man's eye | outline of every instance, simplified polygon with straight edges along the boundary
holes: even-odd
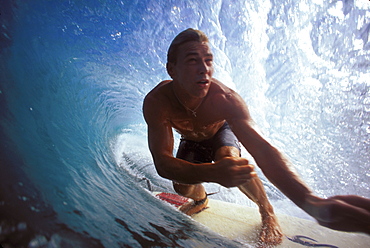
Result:
[[[207,59],[206,62],[208,64],[212,64],[213,63],[213,59]]]

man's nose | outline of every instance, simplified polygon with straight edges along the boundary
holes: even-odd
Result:
[[[205,61],[202,61],[199,66],[199,73],[201,74],[205,74],[209,72],[210,70],[210,68]]]

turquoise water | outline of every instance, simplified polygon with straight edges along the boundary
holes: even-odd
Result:
[[[370,7],[367,1],[288,1],[148,1],[38,1],[0,1],[0,141],[0,197],[0,242],[15,247],[237,247],[253,245],[230,241],[211,233],[151,196],[148,183],[153,190],[171,191],[171,183],[157,176],[146,143],[146,128],[141,111],[142,101],[147,92],[163,79],[168,79],[165,69],[167,46],[176,34],[189,27],[198,28],[208,34],[215,54],[216,77],[239,92],[249,106],[252,116],[266,137],[292,160],[305,182],[319,195],[324,197],[336,194],[356,194],[369,197],[370,107],[370,45],[369,41]],[[310,218],[287,199],[261,175],[269,197],[277,212],[287,213],[304,218]],[[207,191],[221,191],[212,198],[253,206],[240,192],[207,183]],[[244,150],[243,156],[250,158]]]

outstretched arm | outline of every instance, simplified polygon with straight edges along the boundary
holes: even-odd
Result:
[[[299,207],[315,218],[322,225],[334,229],[344,231],[362,232],[370,234],[370,199],[363,198],[358,196],[335,196],[327,199],[323,199],[315,196],[311,190],[300,178],[289,161],[275,148],[266,141],[256,130],[247,108],[243,100],[237,95],[232,101],[230,106],[234,106],[233,110],[227,112],[232,113],[227,121],[239,140],[254,158],[256,162],[268,179]]]

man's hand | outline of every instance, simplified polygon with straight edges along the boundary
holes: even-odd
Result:
[[[351,195],[345,196],[336,196],[325,199],[320,199],[320,198],[311,196],[306,199],[306,204],[303,208],[318,221],[320,225],[333,229],[341,231],[360,232],[366,233],[370,235],[370,200],[359,196]]]
[[[250,164],[248,160],[244,158],[234,157],[225,157],[215,163],[215,181],[225,187],[235,187],[245,183],[250,179],[257,176],[256,172],[254,170],[254,166]]]

